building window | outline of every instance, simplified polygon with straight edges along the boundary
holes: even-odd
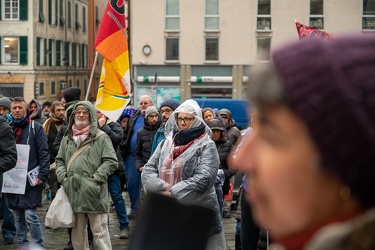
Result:
[[[166,30],[179,30],[179,0],[166,0]]]
[[[219,39],[217,38],[206,38],[205,41],[205,60],[208,61],[218,61],[219,59]]]
[[[375,28],[375,0],[363,0],[363,12],[362,25],[362,29],[367,30],[374,30]]]
[[[1,92],[3,96],[13,97],[18,96],[23,97],[24,95],[24,88],[23,84],[6,84],[2,83],[1,85],[0,83],[0,94]]]
[[[60,49],[60,60],[61,58],[60,65],[63,66],[67,66],[68,62],[69,62],[68,60],[68,56],[66,52],[67,51],[66,48],[66,42],[62,41],[61,40]]]
[[[59,19],[60,21],[60,26],[62,27],[66,25],[66,21],[64,15],[64,0],[60,0],[60,13],[59,11],[60,15]]]
[[[87,79],[84,79],[84,83],[83,90],[85,94],[87,91]]]
[[[269,61],[270,59],[270,54],[271,38],[269,37],[258,37],[257,40],[257,60],[262,61]]]
[[[3,40],[3,50],[4,52],[2,57],[3,59],[3,63],[6,64],[19,64],[19,38],[17,37],[4,37]]]
[[[3,20],[19,20],[19,0],[2,0],[3,2]]]
[[[51,95],[56,95],[56,83],[55,79],[52,79],[51,82]]]
[[[78,4],[75,4],[75,26],[76,30],[81,29],[79,28],[83,28],[82,27],[79,21],[79,17],[78,13],[79,7],[78,9]]]
[[[86,32],[86,8],[84,7],[82,7],[82,31],[85,32]]]
[[[54,0],[49,0],[49,4],[48,7],[49,11],[48,15],[49,21],[48,19],[49,24],[53,25],[57,25],[57,18],[56,18],[58,14],[57,11],[57,2]]]
[[[72,79],[69,79],[68,85],[69,87],[73,87],[73,83]]]
[[[45,39],[38,37],[37,38],[36,43],[37,41],[36,47],[37,51],[36,58],[36,63],[38,66],[41,65],[45,65],[45,45],[44,41]]]
[[[80,79],[76,79],[76,86],[74,86],[80,88]]]
[[[312,27],[319,29],[324,29],[324,24],[323,9],[323,0],[310,0],[310,19],[309,26]]]
[[[44,0],[39,0],[39,22],[43,22],[42,23],[45,21],[44,8],[44,3],[43,5]]]
[[[44,82],[41,81],[39,84],[39,94],[40,96],[44,96],[45,95],[44,88]]]
[[[215,30],[215,31],[219,30],[219,0],[206,0],[205,20],[205,30],[207,31],[211,30]]]
[[[257,30],[271,30],[271,0],[258,0],[258,5],[257,24]]]
[[[179,38],[166,38],[166,60],[179,60]]]

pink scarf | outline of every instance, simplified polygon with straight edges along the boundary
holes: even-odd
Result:
[[[81,130],[78,129],[76,125],[77,124],[73,124],[72,128],[73,132],[73,138],[77,145],[78,147],[82,141],[83,142],[88,136],[89,134],[89,131],[91,124],[90,124]]]
[[[182,181],[182,166],[183,160],[180,156],[187,149],[196,141],[202,138],[205,134],[206,133],[204,133],[195,140],[192,141],[185,145],[178,146],[174,146],[173,151],[165,158],[161,172],[160,176],[162,180],[169,184],[165,186],[166,190],[168,190],[174,185]]]

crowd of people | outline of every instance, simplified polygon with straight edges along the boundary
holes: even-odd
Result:
[[[227,249],[223,228],[223,218],[231,216],[231,205],[223,198],[230,193],[230,180],[239,170],[244,176],[238,211],[236,237],[236,249],[267,249],[269,241],[277,249],[375,249],[375,198],[374,191],[375,109],[375,40],[373,36],[350,36],[328,41],[314,40],[302,43],[294,43],[275,50],[272,55],[272,62],[257,66],[249,82],[248,94],[251,105],[251,117],[248,130],[242,135],[228,109],[215,111],[211,108],[202,108],[192,99],[181,102],[175,99],[166,99],[157,108],[149,95],[139,97],[139,108],[126,107],[117,121],[112,121],[87,101],[80,100],[80,88],[71,87],[64,91],[64,100],[44,103],[40,106],[36,99],[28,103],[21,97],[0,97],[0,174],[13,169],[20,155],[28,163],[23,190],[5,191],[1,194],[2,232],[5,244],[13,244],[16,238],[20,250],[29,248],[31,243],[44,249],[42,225],[36,210],[41,206],[43,190],[48,186],[53,200],[59,188],[63,188],[71,204],[75,218],[75,225],[68,230],[69,241],[63,249],[112,249],[108,226],[108,212],[111,206],[117,217],[121,239],[129,239],[130,220],[139,219],[143,198],[149,192],[155,192],[172,198],[182,204],[207,207],[214,211],[208,234],[206,249]],[[130,200],[130,212],[127,212],[123,193],[125,186]],[[35,178],[28,177],[30,172],[35,174]]]

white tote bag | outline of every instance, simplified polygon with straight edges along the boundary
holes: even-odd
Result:
[[[58,228],[70,228],[74,226],[75,218],[75,216],[68,198],[63,189],[63,187],[62,187],[57,191],[56,195],[51,204],[46,215],[45,222],[45,226],[53,229]]]

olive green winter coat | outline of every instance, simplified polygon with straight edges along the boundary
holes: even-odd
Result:
[[[67,132],[62,140],[56,160],[56,173],[58,180],[62,185],[69,199],[75,213],[106,213],[108,209],[108,194],[107,179],[117,168],[118,164],[117,157],[112,145],[110,138],[105,134],[96,137],[98,129],[97,124],[96,111],[93,105],[87,101],[81,101],[74,106],[72,114],[69,120],[69,126]],[[80,148],[88,143],[89,145],[72,163],[67,172],[67,165],[74,152],[78,150],[77,146],[73,138],[72,126],[74,122],[75,109],[79,105],[84,105],[89,110],[91,121],[90,133],[86,139],[80,144]]]

